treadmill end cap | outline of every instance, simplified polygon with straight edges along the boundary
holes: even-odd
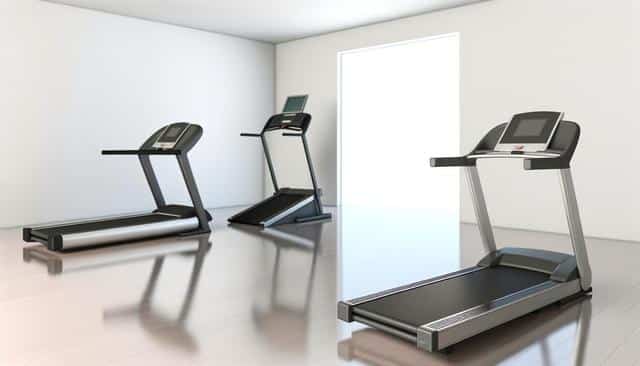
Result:
[[[340,301],[337,305],[337,311],[338,319],[342,320],[346,322],[352,322],[353,320],[352,305],[346,302],[342,301]]]
[[[429,329],[423,326],[417,328],[417,347],[424,350],[431,352],[437,351],[439,350],[438,337],[439,334],[437,330]]]

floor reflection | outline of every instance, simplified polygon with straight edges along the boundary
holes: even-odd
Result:
[[[342,299],[351,299],[451,272],[460,269],[460,232],[458,215],[454,212],[446,212],[403,208],[399,216],[396,211],[381,210],[370,207],[357,207],[347,206],[341,208],[340,223],[340,248],[338,259],[341,282],[339,291]]]
[[[23,248],[23,261],[39,263],[46,266],[49,274],[56,275],[82,270],[90,270],[106,266],[110,266],[156,258],[164,257],[168,255],[200,252],[201,247],[210,247],[209,235],[193,237],[161,239],[135,242],[126,245],[108,246],[95,249],[82,250],[70,252],[58,252],[50,251],[43,245],[30,246]]]
[[[325,223],[309,223],[302,225],[287,225],[262,229],[253,227],[233,225],[233,229],[249,234],[259,239],[265,247],[264,278],[269,278],[257,286],[252,307],[252,318],[256,329],[270,345],[288,352],[305,353],[308,340],[310,318],[309,314],[318,255]],[[274,251],[270,256],[267,252],[269,248]]]
[[[193,237],[151,240],[123,245],[67,253],[51,252],[41,245],[23,248],[23,258],[25,262],[36,262],[46,265],[50,275],[56,275],[83,270],[88,270],[152,259],[153,263],[150,274],[140,300],[134,304],[104,309],[103,316],[105,325],[136,320],[147,333],[160,343],[192,353],[197,352],[199,347],[195,337],[190,334],[186,325],[194,299],[204,261],[211,248],[210,235],[204,235]],[[186,291],[180,308],[176,316],[169,316],[154,308],[154,298],[165,262],[168,256],[180,256],[193,259],[193,264]]]
[[[475,264],[483,254],[476,225],[460,225],[460,245],[449,245],[428,235],[433,227],[416,223],[412,233],[402,232],[404,212],[395,212],[396,222],[390,219],[394,212],[366,214],[359,225],[354,216],[343,222],[340,210],[333,210],[334,220],[329,223],[249,231],[227,227],[225,219],[238,209],[214,210],[217,225],[210,239],[215,246],[206,254],[209,243],[202,244],[192,239],[165,239],[71,253],[52,253],[39,246],[24,249],[20,229],[0,230],[0,310],[0,365],[155,365],[347,365],[582,365],[640,365],[640,273],[634,271],[640,252],[639,244],[599,239],[588,239],[594,275],[594,297],[585,303],[576,303],[561,307],[553,306],[462,342],[449,354],[434,355],[418,350],[416,346],[356,324],[337,321],[336,301],[428,277]],[[572,250],[566,235],[496,229],[497,242],[564,252]]]
[[[591,320],[591,298],[584,298],[565,305],[555,305],[459,343],[449,354],[424,352],[418,349],[412,344],[370,328],[361,329],[352,333],[352,337],[338,344],[338,352],[341,360],[368,365],[382,366],[395,365],[399,366],[422,365],[506,365],[510,364],[545,365],[583,365]]]

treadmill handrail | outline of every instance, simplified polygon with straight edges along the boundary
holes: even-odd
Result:
[[[575,190],[570,168],[570,162],[576,149],[580,134],[580,127],[576,122],[561,121],[551,142],[550,148],[546,152],[549,156],[532,157],[522,153],[507,153],[503,156],[491,155],[478,155],[493,150],[503,129],[507,127],[505,123],[495,127],[484,137],[472,152],[466,155],[453,157],[436,157],[430,159],[430,166],[435,167],[463,167],[466,171],[473,200],[476,217],[480,231],[483,244],[490,255],[496,251],[496,246],[493,231],[475,161],[479,158],[510,158],[519,157],[523,158],[524,170],[533,170],[551,169],[559,171],[564,207],[573,251],[577,264],[581,287],[583,291],[589,291],[591,287],[591,270],[583,232]]]
[[[525,170],[559,170],[568,168],[568,163],[567,159],[561,156],[556,157],[548,156],[533,157],[521,154],[505,154],[504,156],[490,155],[477,155],[473,153],[469,155],[452,157],[434,157],[430,159],[430,163],[431,167],[467,167],[476,165],[477,159],[488,158],[523,158],[523,166]]]
[[[563,158],[560,154],[556,157],[550,154],[547,156],[540,156],[532,157],[531,155],[516,153],[505,153],[504,155],[480,154],[471,153],[470,155],[451,157],[435,157],[430,159],[430,163],[431,167],[464,167],[475,166],[478,159],[508,159],[519,158],[523,159],[523,165],[525,170],[558,170],[565,169],[568,164],[567,160]]]
[[[507,151],[503,156],[498,156],[486,153],[494,151],[499,139],[507,125],[506,123],[496,126],[485,135],[471,152],[465,155],[453,157],[435,157],[430,159],[430,165],[433,167],[470,167],[476,165],[476,160],[480,158],[523,158],[523,166],[525,170],[560,170],[570,168],[570,164],[580,136],[580,128],[577,123],[563,120],[559,124],[554,134],[546,151],[538,152],[547,154],[550,156],[540,157],[532,157],[525,152],[512,152],[510,155]]]
[[[135,150],[102,150],[102,155],[138,155],[136,156],[145,155],[178,155],[182,154],[182,151],[177,149],[139,149]]]

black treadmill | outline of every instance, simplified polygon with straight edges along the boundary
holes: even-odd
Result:
[[[304,95],[288,96],[282,113],[272,116],[265,125],[261,133],[257,134],[251,133],[242,133],[241,136],[260,138],[263,146],[275,193],[270,197],[227,219],[231,223],[256,225],[265,227],[289,223],[298,223],[330,219],[332,214],[323,212],[320,194],[307,142],[306,136],[311,120],[311,115],[303,112],[308,96]],[[286,188],[279,188],[265,135],[268,131],[294,131],[294,133],[288,132],[283,133],[283,136],[300,137],[302,141],[313,189]]]
[[[172,235],[194,235],[210,232],[211,215],[205,210],[191,169],[187,154],[201,138],[203,131],[199,125],[182,122],[168,125],[158,130],[137,150],[103,150],[102,155],[133,155],[138,157],[157,206],[154,211],[144,214],[122,216],[88,221],[81,221],[48,226],[28,227],[23,228],[23,241],[28,242],[40,242],[46,245],[49,250],[58,251],[70,250],[100,245],[131,242],[132,241]],[[150,155],[172,155],[176,157],[194,207],[180,205],[167,205],[150,161]]]
[[[438,277],[351,300],[338,302],[338,318],[347,322],[357,321],[413,342],[421,349],[432,351],[442,350],[465,339],[556,302],[565,301],[591,292],[591,273],[570,168],[570,162],[578,142],[580,129],[576,123],[561,120],[563,114],[555,112],[531,112],[516,115],[509,124],[502,124],[492,129],[470,154],[464,156],[430,159],[433,167],[464,167],[472,193],[474,206],[481,237],[487,254],[476,266]],[[509,247],[497,250],[476,165],[477,160],[486,158],[523,158],[525,170],[559,170],[567,218],[574,255],[541,250]]]

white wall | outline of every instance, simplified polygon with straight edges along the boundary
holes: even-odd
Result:
[[[638,59],[638,28],[631,24],[638,19],[639,7],[631,0],[604,2],[593,0],[495,0],[463,7],[281,44],[276,47],[276,99],[279,105],[287,94],[304,92],[311,94],[309,110],[315,118],[310,131],[310,140],[321,183],[327,192],[326,203],[336,204],[336,109],[337,51],[454,32],[461,33],[461,143],[463,152],[468,152],[489,128],[518,112],[539,109],[565,110],[567,118],[579,122],[583,128],[581,142],[574,160],[573,169],[586,235],[635,240],[640,240],[640,226],[635,222],[640,207],[637,136],[640,129],[634,106],[638,96],[638,74],[634,69]],[[566,231],[566,226],[557,176],[550,172],[524,172],[520,161],[498,162],[479,162],[494,225],[550,231]],[[466,184],[462,188],[462,221],[475,221]],[[305,170],[290,163],[282,174],[292,181],[303,181]],[[288,147],[274,147],[274,154],[288,155]],[[430,169],[425,155],[423,169]],[[443,156],[457,153],[442,151]]]
[[[3,142],[0,146],[0,227],[139,211],[152,208],[153,202],[136,159],[132,157],[100,157],[102,148],[136,148],[152,133],[164,124],[177,121],[199,122],[204,128],[204,137],[190,155],[205,204],[210,207],[244,204],[257,200],[263,193],[263,162],[258,144],[245,144],[238,135],[241,130],[256,130],[262,126],[265,117],[273,112],[274,88],[274,47],[268,44],[32,0],[0,0],[0,105]],[[188,197],[174,159],[160,159],[158,170],[169,200],[186,201]]]

